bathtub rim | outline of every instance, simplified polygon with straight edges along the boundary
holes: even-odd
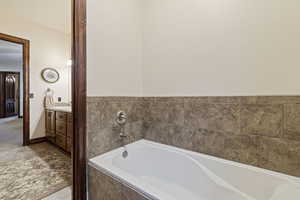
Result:
[[[151,192],[156,192],[152,196],[149,192],[142,190],[148,187],[137,179],[133,176],[113,166],[111,162],[107,163],[107,162],[112,160],[109,158],[114,158],[116,154],[119,154],[123,150],[123,146],[92,158],[88,162],[89,166],[93,167],[101,172],[133,190],[144,197],[151,200],[161,200],[157,197],[164,196],[164,193],[155,189],[151,187]],[[132,145],[147,145],[164,150],[168,149],[168,151],[174,152],[178,151],[186,154],[200,156],[206,159],[212,160],[218,162],[220,162],[224,164],[243,168],[244,169],[266,174],[279,178],[283,179],[291,183],[295,184],[300,185],[300,177],[293,176],[253,166],[213,156],[202,153],[192,151],[184,149],[169,145],[159,143],[144,139],[136,141],[125,146]],[[106,166],[101,166],[102,163],[100,161],[104,162]],[[113,168],[113,170],[108,167],[107,165]]]

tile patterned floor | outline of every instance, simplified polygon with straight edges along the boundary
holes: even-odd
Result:
[[[2,131],[7,129],[0,125],[0,193],[0,200],[39,200],[64,188],[71,184],[71,158],[52,145],[46,142],[24,147],[17,143],[18,139],[12,136],[16,140],[9,140],[10,137],[5,136],[1,137],[6,134]],[[12,128],[8,130],[14,134],[15,134]],[[18,126],[14,126],[13,128],[18,129]],[[11,143],[8,141],[14,141]]]

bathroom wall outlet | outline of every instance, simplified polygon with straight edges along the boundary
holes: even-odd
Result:
[[[34,97],[34,93],[30,93],[29,96],[30,99],[33,99]]]
[[[58,102],[61,102],[62,100],[62,98],[60,97],[58,97]]]

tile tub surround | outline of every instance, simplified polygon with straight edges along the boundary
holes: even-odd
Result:
[[[142,134],[143,130],[144,107],[142,98],[132,97],[89,97],[87,101],[87,133],[88,157],[91,158],[119,147],[125,144],[130,143],[143,138]],[[120,110],[127,112],[127,123],[125,127],[125,134],[129,135],[129,138],[126,138],[124,143],[119,139],[120,128],[115,122],[117,114]]]
[[[116,180],[109,176],[90,166],[88,168],[88,177],[89,185],[88,190],[89,200],[147,200],[149,199],[145,197],[141,194],[133,190],[129,187]]]
[[[296,176],[300,176],[300,96],[247,96],[242,97],[92,97],[88,98],[88,144],[89,158],[122,146],[117,136],[118,131],[113,129],[113,120],[118,110],[126,110],[130,119],[126,128],[132,136],[128,143],[142,138],[166,144],[239,162]]]

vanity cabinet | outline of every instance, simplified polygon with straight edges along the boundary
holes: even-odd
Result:
[[[49,141],[62,149],[67,152],[71,152],[72,148],[72,144],[73,126],[72,113],[64,112],[60,111],[46,110],[46,134],[47,138]]]

